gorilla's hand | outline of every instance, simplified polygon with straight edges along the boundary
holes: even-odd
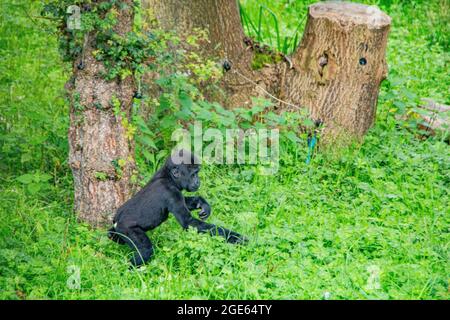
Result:
[[[200,205],[201,211],[200,209],[199,216],[201,220],[205,220],[210,216],[211,212],[211,208],[209,204],[205,201],[204,203]]]
[[[185,202],[188,209],[192,211],[193,210],[200,209],[199,216],[200,220],[205,220],[210,216],[211,212],[211,208],[207,201],[202,197],[200,196],[196,196],[192,197],[185,197]]]
[[[238,233],[233,231],[229,231],[228,236],[227,234],[226,240],[228,243],[245,245],[246,244],[249,242],[248,238]]]

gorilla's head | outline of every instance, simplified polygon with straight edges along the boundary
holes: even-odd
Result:
[[[200,168],[200,162],[198,158],[187,150],[182,149],[174,152],[172,154],[166,161],[165,166],[166,171],[175,183],[177,187],[181,190],[186,190],[190,192],[193,192],[198,190],[200,186],[200,181],[198,175]]]

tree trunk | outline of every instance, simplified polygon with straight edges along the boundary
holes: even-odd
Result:
[[[281,89],[283,98],[295,104],[308,107],[311,113],[312,118],[322,120],[326,127],[327,131],[334,132],[333,136],[339,133],[360,137],[371,127],[375,119],[377,99],[381,81],[387,76],[387,67],[385,54],[391,18],[375,7],[355,3],[337,2],[324,2],[311,5],[309,9],[308,18],[303,38],[299,47],[293,56],[294,69],[286,73],[286,85]]]
[[[110,222],[113,215],[118,207],[129,197],[131,186],[130,179],[134,166],[134,145],[126,136],[126,122],[130,117],[134,88],[133,80],[129,76],[123,80],[106,80],[99,74],[106,69],[102,62],[95,59],[92,53],[95,47],[95,30],[87,35],[83,55],[74,62],[73,77],[67,86],[71,97],[69,139],[69,163],[73,173],[75,190],[75,201],[74,208],[80,220],[87,222],[94,226]],[[119,11],[115,31],[121,35],[132,30],[134,15],[131,1],[127,1],[129,8]],[[115,97],[120,101],[121,115],[115,114],[112,108],[111,102]]]
[[[148,10],[152,13],[163,29],[168,30],[176,30],[178,34],[185,35],[189,35],[196,29],[202,29],[208,31],[210,41],[204,44],[202,48],[207,55],[229,60],[235,62],[239,61],[245,49],[244,39],[245,35],[240,20],[239,10],[237,0],[143,0],[143,8]]]
[[[231,70],[238,71],[246,77],[255,79],[256,75],[250,67],[253,56],[253,51],[249,49],[245,42],[246,37],[241,23],[238,4],[238,0],[141,0],[147,20],[155,19],[164,30],[175,30],[182,38],[192,34],[195,29],[207,30],[209,41],[201,44],[197,51],[201,56],[215,61],[222,64],[226,61],[231,65]],[[221,87],[226,91],[226,98],[219,94],[203,91],[205,96],[213,98],[227,107],[235,107],[249,102],[251,97],[259,94],[252,83],[245,80],[234,72],[225,72],[221,80]]]

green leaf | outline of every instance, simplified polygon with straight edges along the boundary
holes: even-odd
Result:
[[[297,136],[293,131],[289,131],[288,133],[287,131],[286,137],[291,141],[295,143],[299,142],[300,140]]]
[[[32,155],[29,153],[24,153],[23,155],[22,153],[21,159],[21,163],[29,162],[29,161],[33,159]]]
[[[35,177],[31,174],[24,174],[24,175],[17,177],[16,180],[24,184],[28,184],[32,182],[33,182],[34,178]]]
[[[41,188],[41,184],[37,183],[30,183],[29,185],[28,183],[27,189],[31,194],[35,194],[39,192]]]
[[[32,138],[29,142],[33,145],[39,145],[43,143],[43,142],[47,140],[48,136],[45,134],[43,135],[37,135]]]
[[[304,126],[308,127],[312,127],[314,126],[314,122],[311,119],[307,118],[302,121],[302,122]]]
[[[154,163],[155,159],[155,158],[154,154],[151,153],[144,149],[143,151],[142,151],[145,158],[147,160],[152,163]]]
[[[155,142],[150,137],[143,135],[142,136],[138,136],[137,139],[139,141],[154,149],[157,149]]]
[[[207,111],[208,110],[201,109],[197,114],[198,118],[201,120],[212,120],[213,116],[211,112]]]
[[[177,118],[185,120],[189,120],[191,118],[192,114],[192,111],[191,113],[190,109],[184,107],[179,111],[175,113],[175,114]]]
[[[165,158],[168,153],[166,150],[161,150],[156,156],[156,158],[158,161],[162,159],[163,158]]]
[[[52,175],[45,173],[39,173],[39,174],[35,176],[35,180],[36,180],[40,181],[45,182],[53,178]]]
[[[179,95],[179,100],[182,107],[189,110],[192,108],[193,102],[191,98],[186,92],[182,91],[181,91]]]
[[[403,110],[406,106],[406,105],[403,101],[397,100],[392,103],[401,110]]]

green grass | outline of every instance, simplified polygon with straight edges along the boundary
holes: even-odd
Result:
[[[338,156],[317,155],[309,166],[305,164],[304,146],[283,152],[278,175],[261,177],[253,167],[206,166],[202,172],[203,184],[199,193],[209,200],[213,208],[211,222],[230,227],[252,239],[247,247],[237,247],[226,244],[220,239],[181,230],[173,217],[149,235],[155,246],[155,256],[143,271],[128,271],[129,250],[107,240],[104,230],[93,230],[75,220],[72,210],[73,185],[67,163],[67,144],[68,108],[63,99],[63,86],[68,76],[68,67],[59,61],[55,36],[46,30],[47,21],[30,22],[23,9],[36,16],[39,7],[21,1],[8,1],[1,4],[0,43],[0,299],[113,299],[136,298],[166,299],[197,298],[222,299],[322,299],[326,291],[335,299],[449,299],[449,205],[450,159],[449,146],[438,138],[420,141],[394,117],[403,109],[413,108],[420,97],[430,97],[443,103],[449,103],[448,54],[448,31],[444,25],[442,4],[448,8],[448,1],[416,1],[412,2],[384,1],[384,8],[394,20],[388,48],[389,78],[383,85],[379,101],[376,126],[368,133],[363,145],[342,150]],[[250,16],[258,16],[257,3],[264,3],[282,19],[280,30],[295,30],[299,18],[304,14],[305,1],[255,1],[245,0],[244,4]],[[71,265],[80,269],[81,289],[72,289],[67,284],[72,274]],[[379,270],[379,288],[367,287],[373,265]],[[155,168],[140,168],[149,175]]]

